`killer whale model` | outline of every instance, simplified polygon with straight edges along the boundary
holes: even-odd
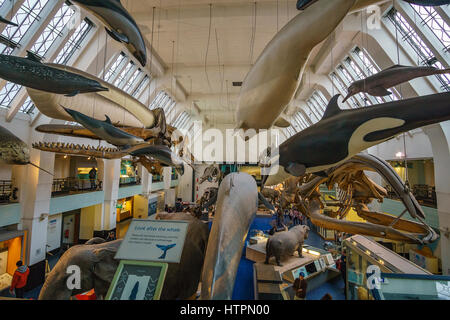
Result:
[[[306,173],[321,174],[324,170],[337,165],[368,148],[388,140],[400,134],[420,127],[445,121],[450,119],[450,93],[439,93],[415,98],[376,105],[370,107],[347,110],[341,110],[338,105],[339,95],[333,96],[321,120],[317,123],[298,133],[280,145],[277,152],[273,152],[271,158],[272,165],[278,162],[279,166],[273,165],[267,177],[264,178],[264,184],[269,186],[280,183],[290,176],[300,176]]]
[[[19,26],[17,24],[6,19],[1,16],[0,17],[0,23],[5,23],[3,24],[11,25],[17,27]]]
[[[80,93],[85,93],[103,91],[109,90],[104,87],[98,82],[80,75],[54,68],[42,63],[35,54],[28,52],[28,56],[25,58],[0,54],[0,77],[8,81],[27,87],[43,91],[59,94],[63,94],[67,96],[74,96]]]
[[[365,79],[356,81],[351,84],[348,89],[348,94],[343,101],[344,102],[352,96],[361,92],[365,92],[373,96],[387,96],[393,93],[387,90],[400,84],[417,78],[440,74],[445,74],[450,73],[450,69],[439,69],[432,67],[424,66],[416,67],[399,65],[395,65],[382,71]]]
[[[142,139],[126,132],[114,126],[108,116],[106,116],[106,121],[102,121],[95,119],[77,111],[68,108],[64,108],[71,116],[75,121],[79,123],[84,127],[102,139],[109,143],[119,147],[129,147],[140,144],[144,143],[146,142]]]
[[[145,66],[147,61],[147,54],[145,42],[141,32],[135,21],[125,8],[121,4],[120,0],[74,0],[74,2],[92,13],[102,21],[108,34],[115,40],[124,44],[127,48],[142,65]]]
[[[177,244],[164,245],[166,246],[162,245],[157,245],[159,244],[155,245],[164,252],[163,253],[160,257],[157,258],[160,259],[165,259],[168,249],[169,250],[175,247],[176,245]]]

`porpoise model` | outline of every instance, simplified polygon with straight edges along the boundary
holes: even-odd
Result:
[[[0,54],[0,77],[6,80],[20,85],[38,90],[59,94],[63,94],[69,96],[74,96],[80,93],[96,92],[101,91],[107,91],[108,89],[104,87],[98,82],[80,75],[54,68],[42,63],[35,54],[28,52],[28,56],[25,58]]]
[[[124,44],[127,48],[142,65],[145,66],[147,61],[147,54],[145,42],[141,32],[135,21],[125,8],[121,4],[120,0],[74,0],[74,2],[92,13],[104,23],[107,33],[115,40]]]
[[[277,152],[272,152],[271,160],[272,166],[268,175],[263,181],[266,186],[279,184],[290,176],[300,176],[306,173],[314,173],[320,175],[327,169],[337,165],[370,147],[388,140],[400,134],[420,127],[445,121],[450,119],[450,92],[437,94],[381,104],[368,107],[349,110],[340,110],[338,103],[339,95],[334,96],[329,103],[322,119],[318,122],[293,136],[280,145]]]
[[[445,74],[450,73],[450,69],[438,69],[434,67],[424,66],[415,67],[399,65],[395,65],[378,73],[361,80],[356,81],[351,84],[348,89],[348,94],[343,101],[344,102],[354,95],[363,92],[365,92],[373,96],[387,96],[393,93],[387,90],[387,89],[417,78],[440,74]]]
[[[101,121],[88,116],[82,113],[68,108],[64,108],[71,116],[74,120],[90,131],[103,140],[120,148],[128,148],[132,146],[145,143],[143,139],[135,136],[124,131],[114,126],[108,116],[106,115],[106,121]]]
[[[0,23],[5,23],[3,24],[11,25],[17,27],[19,26],[17,24],[6,19],[1,16],[0,17]]]
[[[30,160],[30,150],[27,144],[20,139],[10,131],[4,127],[0,126],[0,163],[11,165],[27,165],[29,164],[51,175],[51,173],[45,170],[34,164]]]

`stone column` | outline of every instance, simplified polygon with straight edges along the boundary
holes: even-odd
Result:
[[[118,198],[119,185],[120,179],[120,168],[121,160],[120,159],[116,160],[104,160],[103,190],[104,192],[103,221],[103,230],[113,230],[116,226],[116,206]]]

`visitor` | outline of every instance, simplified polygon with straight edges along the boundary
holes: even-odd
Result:
[[[283,227],[284,225],[283,220],[284,218],[283,213],[280,207],[278,207],[276,208],[277,228],[279,227]]]
[[[116,240],[115,232],[114,231],[110,231],[109,233],[108,231],[108,235],[106,239],[107,242]]]
[[[341,273],[344,283],[344,291],[346,298],[347,296],[347,289],[346,272],[346,261],[347,263],[346,253],[347,252],[343,251],[339,263],[339,269]]]
[[[294,296],[294,300],[305,300],[306,298],[307,285],[307,281],[304,278],[304,274],[305,273],[301,272],[298,278],[294,281],[294,285],[293,286],[295,294]]]
[[[294,226],[299,225],[300,223],[300,213],[297,209],[297,207],[294,207],[293,212],[294,219],[293,220]]]
[[[176,212],[181,212],[183,211],[183,207],[182,200],[181,198],[178,198],[175,204],[175,208]]]
[[[91,188],[92,190],[96,189],[96,181],[97,171],[95,167],[91,167],[93,168],[89,171],[89,176]]]
[[[16,264],[17,268],[15,272],[14,273],[10,289],[10,293],[13,294],[14,289],[16,298],[23,298],[24,296],[24,290],[27,283],[28,277],[30,272],[29,268],[25,265],[23,265],[23,263],[20,259]]]
[[[319,300],[333,300],[332,296],[328,293],[327,293]]]

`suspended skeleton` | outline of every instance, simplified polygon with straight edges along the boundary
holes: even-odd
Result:
[[[222,177],[222,173],[220,169],[220,168],[213,164],[205,168],[205,169],[203,174],[199,181],[199,184],[201,184],[207,180],[209,182],[219,182],[219,185]]]
[[[438,237],[437,233],[425,222],[425,215],[421,207],[409,189],[404,184],[398,175],[388,163],[372,155],[359,154],[349,160],[327,171],[328,177],[320,177],[313,175],[305,176],[306,182],[299,187],[297,191],[299,209],[308,217],[314,225],[351,234],[361,234],[411,243],[421,244],[434,242]],[[406,208],[398,218],[382,213],[371,211],[367,206],[374,200],[381,202],[387,195],[387,191],[369,178],[363,171],[373,171],[381,175],[397,194]],[[338,185],[338,198],[330,202],[323,199],[318,188],[325,183],[330,190]],[[368,222],[356,222],[343,220],[351,209],[355,210],[357,214]],[[401,217],[407,212],[415,221],[406,220]],[[320,211],[326,207],[324,214]],[[332,210],[333,206],[338,210]]]

